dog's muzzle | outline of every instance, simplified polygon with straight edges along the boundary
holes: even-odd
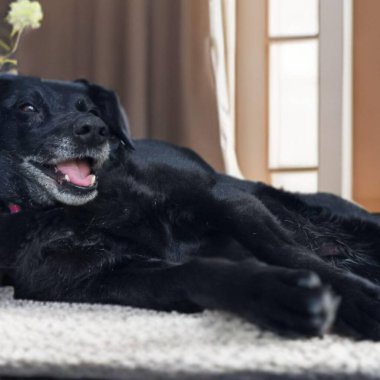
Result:
[[[34,188],[29,191],[36,193],[35,184],[38,188],[39,198],[43,200],[38,203],[47,203],[47,197],[50,204],[55,201],[70,205],[82,205],[96,198],[98,182],[97,173],[109,157],[110,149],[110,144],[106,142],[94,144],[87,144],[83,142],[82,149],[80,143],[72,138],[61,139],[59,145],[56,141],[53,145],[55,149],[47,151],[45,155],[27,157],[23,161],[23,169],[28,179],[28,183]],[[82,128],[86,129],[80,133],[78,139],[103,140],[93,134],[104,133],[99,129],[88,129],[82,123]],[[47,160],[41,156],[55,157]]]

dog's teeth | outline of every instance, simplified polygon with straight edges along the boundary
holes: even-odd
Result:
[[[94,175],[92,175],[91,182],[91,186],[93,186],[95,184],[96,180],[96,176]]]
[[[66,174],[64,177],[64,179],[65,181],[70,182],[70,178],[69,175]]]

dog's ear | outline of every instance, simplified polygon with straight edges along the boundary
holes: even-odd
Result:
[[[120,140],[125,147],[130,150],[134,149],[133,143],[130,134],[128,119],[124,110],[115,92],[109,90],[81,79],[76,81],[81,83],[87,87],[90,98],[99,109],[102,117],[112,131]]]

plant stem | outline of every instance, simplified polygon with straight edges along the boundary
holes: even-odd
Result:
[[[0,57],[0,70],[3,65],[4,65],[8,63],[16,66],[17,65],[17,61],[16,59],[12,59],[11,56],[16,52],[20,42],[23,29],[21,29],[17,34],[16,38],[14,42],[13,46],[7,48],[8,52],[4,55]],[[4,42],[0,40],[0,42],[5,45],[4,46],[0,44],[2,47],[7,46]]]
[[[9,57],[11,55],[15,53],[19,45],[22,33],[23,33],[23,29],[21,29],[18,33],[16,39],[15,43],[14,43],[13,47],[9,53],[6,53],[8,54],[4,57]]]

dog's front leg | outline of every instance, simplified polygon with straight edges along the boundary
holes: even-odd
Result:
[[[120,304],[160,310],[178,310],[184,312],[192,312],[207,309],[223,310],[234,313],[247,320],[282,333],[306,335],[310,336],[323,334],[331,325],[335,315],[336,301],[329,291],[324,288],[316,276],[307,271],[298,271],[264,265],[253,259],[237,262],[221,259],[207,259],[201,258],[183,264],[164,269],[140,269],[132,270],[127,266],[117,269],[93,281],[93,286],[87,287],[87,293],[83,295],[87,301]]]
[[[332,286],[336,293],[343,297],[338,315],[340,324],[366,338],[380,340],[380,287],[365,279],[343,270],[335,267],[319,258],[305,248],[301,247],[293,241],[291,236],[271,214],[261,202],[253,196],[223,183],[218,183],[213,189],[207,216],[212,215],[212,222],[218,228],[231,235],[252,251],[253,254],[265,262],[283,267],[297,269],[306,269],[315,272],[323,282]]]

